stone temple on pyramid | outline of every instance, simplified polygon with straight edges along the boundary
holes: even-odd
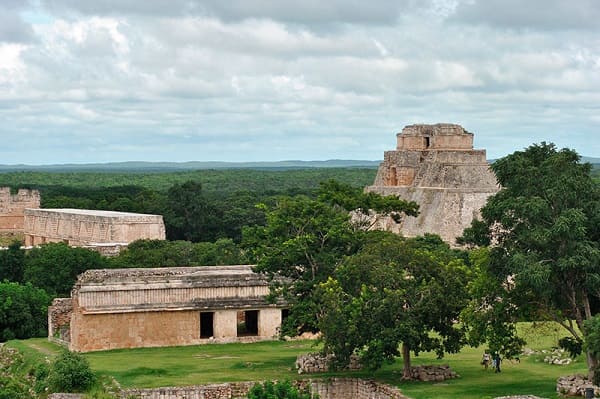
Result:
[[[488,197],[498,192],[500,188],[486,158],[486,151],[482,149],[473,149],[473,133],[467,132],[461,125],[440,123],[432,125],[420,124],[406,126],[397,136],[397,146],[395,150],[385,152],[373,185],[365,187],[365,191],[388,195],[396,195],[403,199],[418,202],[420,214],[416,217],[406,217],[398,224],[390,218],[381,218],[375,223],[375,228],[389,230],[410,237],[431,233],[440,235],[442,239],[451,245],[456,245],[456,237],[461,236],[464,228],[469,227],[473,219],[479,216],[480,209],[484,206]]]

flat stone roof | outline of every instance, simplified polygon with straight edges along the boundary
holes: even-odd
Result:
[[[124,212],[117,211],[97,210],[62,208],[28,208],[27,211],[32,211],[48,213],[67,214],[79,215],[94,216],[104,217],[119,218],[123,218],[145,216],[159,216],[161,215],[144,214],[140,213]]]
[[[152,283],[185,284],[209,286],[227,281],[232,285],[269,285],[267,276],[253,272],[253,265],[227,265],[225,266],[205,266],[183,267],[105,269],[96,269],[88,270],[78,276],[77,285],[81,287],[102,285],[106,288],[115,285],[143,284],[147,285]]]

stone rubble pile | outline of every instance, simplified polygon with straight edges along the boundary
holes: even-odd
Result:
[[[320,353],[310,353],[306,354],[298,355],[295,366],[298,371],[298,374],[315,373],[320,373],[329,371],[329,365],[335,356],[331,355],[324,355]],[[348,370],[359,370],[363,367],[360,364],[357,356],[352,355],[349,364],[346,368]]]
[[[457,373],[450,369],[449,365],[425,365],[421,366],[417,366],[411,367],[411,379],[415,380],[426,381],[442,381],[446,380],[460,377]]]
[[[550,352],[543,350],[542,353],[547,354],[544,358],[544,362],[551,364],[558,365],[567,365],[571,364],[572,360],[568,355],[563,349],[554,349]]]
[[[580,374],[558,377],[556,389],[557,393],[568,396],[580,396],[585,397],[586,388],[590,388],[594,389],[594,396],[596,397],[600,395],[600,387],[593,385],[587,378],[587,376]]]

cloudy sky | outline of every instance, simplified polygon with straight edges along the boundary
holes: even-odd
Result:
[[[0,164],[37,164],[103,162],[134,160],[161,161],[249,161],[351,159],[382,159],[383,151],[395,148],[395,134],[410,123],[456,122],[475,134],[475,147],[487,149],[489,158],[499,157],[543,140],[576,149],[582,155],[600,157],[600,0],[301,0],[0,0]]]

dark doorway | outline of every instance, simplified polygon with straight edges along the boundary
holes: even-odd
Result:
[[[258,310],[250,310],[248,311],[242,311],[238,312],[238,329],[237,327],[238,336],[258,336]]]
[[[208,338],[213,337],[214,333],[214,312],[200,312],[200,338]]]
[[[430,146],[430,137],[425,137],[425,148],[429,148]]]
[[[289,316],[289,309],[282,309],[281,312],[282,324]]]

